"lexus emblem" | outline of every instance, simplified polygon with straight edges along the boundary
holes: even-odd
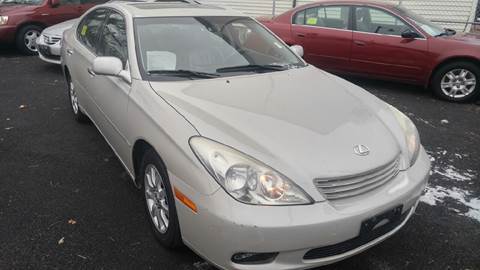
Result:
[[[370,151],[369,148],[364,145],[357,145],[355,146],[354,147],[354,153],[359,156],[365,156],[369,155]]]

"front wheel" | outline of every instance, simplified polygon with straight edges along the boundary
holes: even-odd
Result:
[[[478,81],[480,78],[480,67],[470,62],[454,62],[441,67],[434,75],[432,82],[433,92],[439,97],[445,100],[456,102],[465,102],[470,101],[478,97],[480,93],[480,82]]]
[[[40,37],[43,28],[37,25],[26,25],[19,30],[17,34],[16,41],[16,45],[19,50],[24,54],[29,55],[35,55],[37,54],[37,50],[36,41],[38,37]]]
[[[77,92],[73,83],[69,75],[67,75],[66,78],[67,88],[67,92],[70,103],[70,106],[74,116],[74,119],[78,122],[83,123],[88,122],[88,118],[81,110],[78,99]]]
[[[145,155],[142,162],[140,178],[143,178],[143,187],[145,203],[147,215],[154,233],[158,241],[164,246],[170,248],[175,248],[182,245],[180,229],[175,205],[175,201],[170,183],[165,169],[162,162],[154,150],[148,150]]]

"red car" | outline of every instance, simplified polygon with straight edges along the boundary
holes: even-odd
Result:
[[[97,4],[105,2],[100,0],[0,0],[0,43],[4,44],[9,43],[15,43],[18,49],[25,54],[36,54],[36,40],[44,28],[64,21],[78,17],[90,8]]]
[[[457,33],[453,30],[445,29],[400,6],[385,3],[362,1],[324,1],[298,7],[272,19],[260,19],[260,21],[290,45],[300,45],[304,47],[306,61],[323,69],[333,72],[360,75],[423,85],[430,88],[441,98],[452,101],[467,101],[477,98],[480,94],[480,35]]]

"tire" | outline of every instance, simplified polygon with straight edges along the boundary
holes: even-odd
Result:
[[[26,25],[21,28],[17,33],[16,38],[16,46],[19,51],[26,55],[35,55],[37,54],[36,43],[36,38],[39,37],[43,29],[43,28],[37,25]]]
[[[155,151],[151,149],[145,153],[142,161],[140,175],[143,185],[143,190],[146,214],[156,239],[165,247],[170,248],[177,248],[183,245],[181,238],[180,227],[176,210],[173,192],[163,163]],[[167,222],[164,221],[163,217],[167,217]],[[152,175],[156,175],[155,179],[152,178]],[[163,189],[163,193],[158,191]],[[166,208],[169,212],[165,211]],[[164,227],[162,229],[162,223]]]
[[[440,98],[448,101],[457,102],[467,102],[476,99],[480,94],[480,67],[472,62],[464,61],[459,61],[457,62],[449,63],[439,68],[433,76],[432,83],[433,92]]]
[[[85,123],[89,122],[89,118],[83,113],[80,107],[77,95],[76,94],[75,88],[70,77],[67,72],[66,79],[66,83],[68,99],[70,103],[70,107],[76,121],[80,123]]]

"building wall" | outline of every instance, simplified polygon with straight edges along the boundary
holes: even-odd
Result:
[[[452,28],[458,30],[464,30],[466,23],[475,21],[475,10],[479,0],[403,0],[399,1],[395,0],[383,0],[394,3],[399,3],[419,14],[424,16],[430,20],[438,22],[446,27]],[[217,5],[227,6],[241,11],[252,16],[271,16],[275,12],[276,15],[280,14],[291,8],[293,4],[293,0],[206,0],[201,1]],[[315,2],[311,0],[297,0],[297,5],[300,5]],[[275,9],[273,8],[275,1]]]

